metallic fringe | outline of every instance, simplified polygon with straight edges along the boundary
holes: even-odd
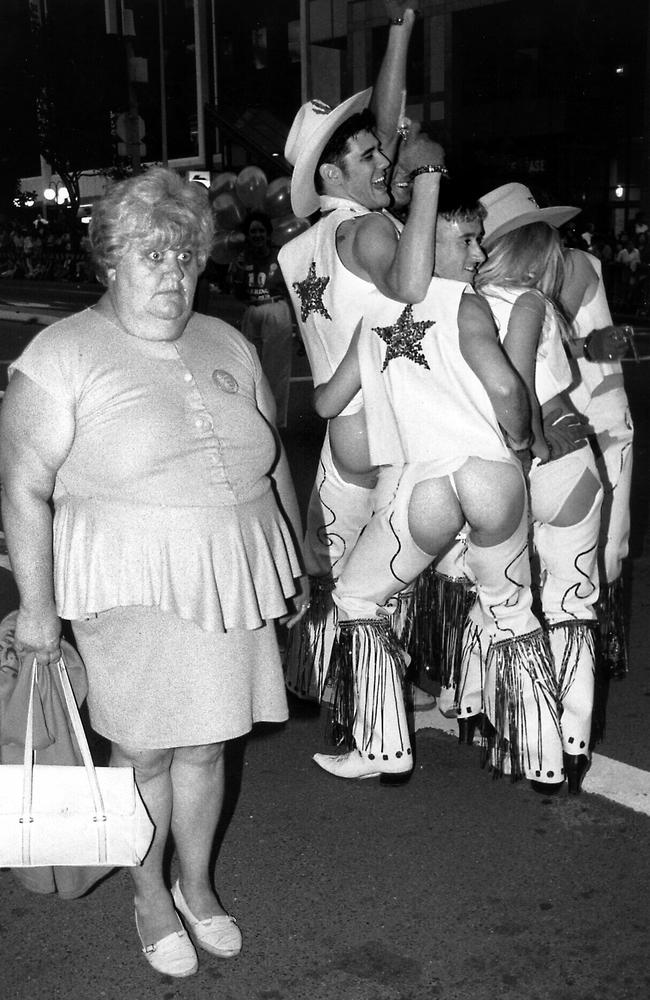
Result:
[[[599,599],[596,605],[598,625],[596,636],[595,681],[594,704],[592,718],[591,747],[604,740],[606,732],[607,706],[611,679],[623,679],[628,671],[628,657],[624,615],[623,578],[619,577],[609,585],[601,585]]]
[[[565,639],[561,665],[555,662],[559,702],[563,702],[574,682],[579,663],[586,647],[591,659],[595,661],[595,631],[596,623],[591,621],[567,621],[549,626],[548,632],[556,633],[562,629],[565,634]]]
[[[404,637],[409,626],[415,584],[412,584],[396,594],[394,598],[392,599],[395,605],[395,609],[390,619],[393,630],[401,644],[404,645]]]
[[[337,618],[337,609],[331,596],[335,581],[329,576],[311,577],[310,603],[305,615],[293,628],[288,630],[288,638],[283,664],[287,689],[299,697],[307,700],[320,701],[326,682],[329,665],[325,663],[325,630],[329,621],[335,629]]]
[[[347,750],[356,748],[363,752],[368,750],[368,745],[357,746],[352,734],[360,712],[363,731],[369,738],[377,728],[383,729],[381,722],[383,707],[388,698],[401,697],[406,667],[403,651],[389,622],[384,619],[362,619],[340,622],[331,658],[330,677],[333,689],[333,697],[328,727],[334,744]],[[362,688],[367,691],[366,704],[358,704],[358,692]],[[359,684],[357,679],[366,674],[367,684]],[[404,733],[404,743],[408,744],[408,733]],[[395,691],[396,678],[400,691]]]
[[[467,620],[461,639],[462,639],[460,652],[458,677],[454,679],[455,695],[455,705],[462,716],[463,701],[465,690],[464,682],[467,675],[468,666],[472,661],[475,651],[480,665],[480,691],[484,690],[486,660],[490,646],[490,638],[487,632],[472,620]]]
[[[621,576],[607,586],[601,586],[600,593],[596,608],[600,634],[599,655],[603,669],[611,678],[623,678],[628,672],[628,658],[624,609],[623,580]]]
[[[452,578],[436,572],[433,564],[420,574],[415,582],[404,628],[400,637],[404,647],[411,657],[415,671],[425,673],[429,679],[440,683],[444,687],[457,686],[459,681],[463,636],[466,617],[476,598],[476,593],[466,577]]]
[[[492,739],[491,761],[495,777],[500,777],[507,769],[503,763],[509,758],[511,778],[513,782],[526,776],[526,768],[541,769],[543,758],[541,715],[541,704],[546,706],[555,722],[558,734],[560,730],[555,678],[547,638],[540,629],[526,635],[492,644],[488,658],[491,663],[494,657],[495,688],[494,725],[496,732]],[[537,714],[533,728],[538,734],[535,760],[531,760],[531,751],[529,739],[529,720],[526,711],[523,681],[526,675],[532,685]]]

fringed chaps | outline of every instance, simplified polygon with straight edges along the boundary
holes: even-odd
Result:
[[[484,627],[484,617],[479,603],[475,602],[467,615],[463,632],[460,654],[459,673],[456,689],[456,702],[458,717],[470,717],[482,713],[484,708],[483,697],[487,656],[490,646],[490,636]]]
[[[605,493],[603,502],[600,544],[600,561],[601,580],[605,583],[612,583],[621,575],[624,560],[628,554],[630,527],[630,500],[633,459],[633,440],[634,430],[627,399],[623,386],[593,396],[586,408],[580,409],[595,432],[594,449],[598,469]]]
[[[546,624],[550,626],[570,620],[585,621],[595,620],[595,605],[599,595],[598,544],[603,489],[599,489],[591,508],[578,523],[560,527],[552,523],[535,523],[533,531],[534,543],[540,560],[541,578],[540,596]]]
[[[477,592],[484,618],[484,623],[493,641],[512,639],[532,633],[541,626],[532,610],[531,575],[528,547],[528,512],[524,510],[520,522],[509,538],[493,546],[485,547],[475,545],[470,532],[467,549],[467,561],[471,577],[476,581]]]
[[[432,680],[444,687],[457,687],[460,672],[460,660],[465,619],[476,597],[472,584],[466,577],[451,578],[437,572],[434,563],[419,575],[415,583],[402,640],[414,664]]]
[[[327,432],[321,451],[318,468],[307,511],[307,525],[303,548],[307,572],[314,577],[339,574],[364,527],[372,515],[374,507],[374,489],[353,484],[343,479],[335,465]]]
[[[309,607],[301,620],[292,628],[288,630],[288,638],[284,660],[285,681],[287,689],[300,698],[307,700],[320,701],[326,684],[337,621],[337,609],[332,600],[333,581],[330,576],[312,578]]]
[[[593,622],[581,622],[569,621],[549,627],[548,636],[555,669],[560,707],[560,718],[564,750],[572,755],[589,753],[594,699],[595,669],[595,628]]]
[[[380,619],[340,621],[332,656],[331,677],[333,687],[332,720],[332,735],[335,743],[347,750],[355,748],[371,760],[376,759],[395,764],[412,754],[403,695],[403,681],[406,665],[404,655],[388,622]]]
[[[563,777],[563,752],[555,680],[547,640],[541,629],[528,635],[493,643],[488,654],[485,694],[485,708],[488,718],[495,730],[491,758],[495,776],[500,776],[509,770],[513,781],[523,777],[549,783],[560,782]]]

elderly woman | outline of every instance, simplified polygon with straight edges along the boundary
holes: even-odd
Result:
[[[297,506],[287,464],[274,430],[274,403],[256,355],[239,333],[220,321],[191,312],[195,286],[210,249],[214,228],[205,190],[160,167],[114,186],[94,211],[90,239],[96,267],[107,291],[95,306],[42,330],[16,362],[3,404],[0,437],[4,528],[20,598],[15,640],[44,666],[56,662],[60,649],[60,618],[70,620],[88,672],[90,719],[95,730],[111,741],[113,765],[130,765],[157,830],[143,866],[133,869],[136,925],[147,960],[156,971],[178,977],[194,974],[198,966],[194,944],[224,959],[241,951],[241,933],[233,917],[225,913],[211,884],[209,863],[224,790],[224,742],[247,733],[256,720],[282,722],[288,716],[273,620],[288,615],[287,601],[297,594],[296,607],[304,605],[303,578],[293,542],[300,532]],[[178,854],[178,878],[170,891],[163,878],[163,855],[170,831]]]

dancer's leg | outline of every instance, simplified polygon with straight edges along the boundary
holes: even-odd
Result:
[[[559,728],[555,685],[549,651],[539,623],[532,610],[530,566],[528,555],[528,515],[523,477],[519,467],[473,460],[454,476],[465,515],[472,529],[468,540],[467,562],[476,584],[478,597],[492,641],[487,660],[485,678],[485,711],[500,740],[494,760],[497,772],[503,768],[504,753],[508,753],[513,778],[525,776],[538,781],[556,783],[562,780],[562,748]]]
[[[307,612],[288,634],[284,663],[285,679],[288,690],[302,698],[319,701],[324,691],[336,629],[337,613],[330,596],[335,576],[340,573],[362,530],[372,515],[378,473],[373,470],[351,482],[342,475],[334,459],[328,429],[321,451],[316,479],[309,502],[304,548],[305,566],[312,580],[312,596]],[[365,479],[367,485],[358,485]]]
[[[434,553],[423,550],[413,538],[411,523],[414,492],[424,471],[418,466],[409,466],[404,470],[393,500],[376,511],[347,562],[332,594],[339,611],[339,638],[335,652],[336,686],[335,709],[337,721],[347,735],[346,745],[353,745],[361,756],[381,763],[381,770],[403,770],[411,751],[402,688],[405,660],[387,621],[392,610],[390,600],[422,571],[432,559]],[[464,520],[448,480],[429,480],[427,488],[429,503],[426,509],[427,544],[443,546],[451,541]],[[419,497],[416,501],[416,524],[426,508]],[[422,521],[420,535],[425,531]]]
[[[584,448],[557,461],[533,470],[531,474],[531,503],[535,518],[534,541],[540,561],[542,605],[548,628],[561,708],[561,726],[565,752],[572,755],[589,753],[594,701],[595,666],[594,645],[595,604],[598,596],[598,544],[602,491],[591,449]]]

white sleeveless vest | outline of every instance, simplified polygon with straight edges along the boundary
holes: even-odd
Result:
[[[545,299],[545,316],[537,351],[535,375],[535,388],[538,401],[542,405],[570,386],[572,381],[572,373],[560,332],[560,328],[551,303]],[[481,289],[481,294],[486,298],[495,319],[500,341],[504,340],[508,331],[508,325],[513,306],[522,293],[531,290],[523,287],[515,289],[488,285]]]
[[[359,345],[359,354],[371,459],[376,464],[436,462],[435,475],[450,474],[470,456],[499,461],[510,461],[510,454],[486,390],[461,355],[457,319],[462,294],[473,290],[462,282],[433,277],[426,297],[420,304],[408,305],[390,300],[376,290],[367,302]]]
[[[357,325],[363,315],[366,302],[375,287],[372,283],[356,276],[342,264],[336,249],[336,232],[342,223],[371,213],[367,209],[355,203],[336,199],[338,207],[324,216],[311,228],[281,248],[278,259],[288,289],[312,372],[314,387],[329,380],[345,355]],[[362,397],[359,392],[342,412],[346,414],[358,411],[362,405]]]

